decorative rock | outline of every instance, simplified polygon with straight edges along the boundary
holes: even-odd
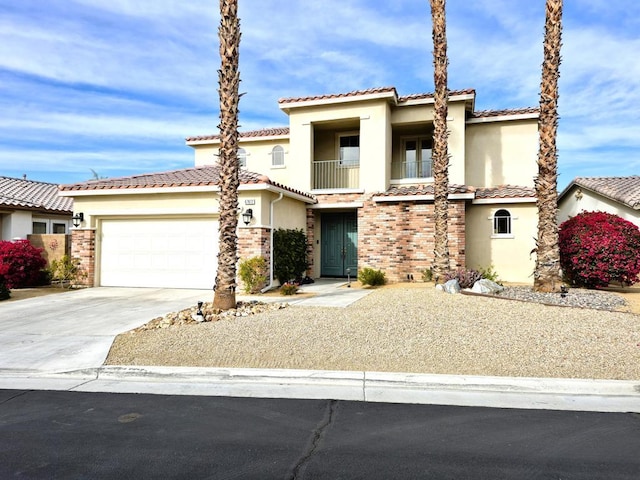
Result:
[[[500,292],[504,290],[504,287],[490,280],[486,279],[481,279],[476,281],[473,286],[471,290],[472,292],[477,293],[488,294],[492,294]]]
[[[455,294],[459,293],[461,289],[459,283],[457,279],[453,279],[448,281],[443,285],[443,288],[446,293]]]

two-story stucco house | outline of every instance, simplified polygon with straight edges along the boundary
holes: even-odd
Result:
[[[241,185],[239,189],[240,214],[252,210],[249,223],[239,222],[239,256],[270,255],[270,235],[273,228],[300,228],[307,232],[311,277],[353,275],[364,266],[383,270],[392,282],[421,277],[433,260],[433,184],[431,156],[433,129],[433,94],[398,95],[393,86],[333,95],[281,99],[278,106],[288,116],[288,126],[240,133]],[[75,211],[84,213],[84,224],[74,232],[74,252],[81,257],[95,285],[178,286],[211,288],[215,274],[217,199],[219,194],[216,161],[220,138],[216,135],[187,138],[187,144],[195,150],[195,168],[176,171],[61,186],[61,194],[74,197]],[[537,217],[534,187],[538,144],[537,109],[475,111],[475,90],[449,92],[449,243],[452,270],[459,266],[482,268],[493,266],[503,280],[529,282],[535,265],[529,255],[535,244]]]

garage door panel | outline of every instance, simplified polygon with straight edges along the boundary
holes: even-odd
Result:
[[[106,286],[163,287],[176,288],[202,288],[211,289],[214,283],[217,260],[218,224],[215,219],[146,219],[104,220],[101,226],[101,263],[100,284]]]

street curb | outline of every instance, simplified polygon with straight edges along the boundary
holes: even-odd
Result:
[[[105,366],[97,368],[56,373],[22,376],[24,383],[37,385],[39,380],[47,390],[56,382],[62,382],[60,389],[89,392],[145,393],[156,394],[311,399],[329,399],[373,402],[473,406],[481,407],[640,413],[640,381],[538,378],[496,377],[349,371],[296,370],[280,369],[162,367],[146,366]],[[6,375],[0,378],[0,388],[5,384]]]

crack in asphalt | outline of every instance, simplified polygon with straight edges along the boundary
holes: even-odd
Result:
[[[289,475],[285,476],[286,480],[296,480],[302,478],[300,475],[302,470],[306,466],[317,451],[326,432],[333,422],[338,401],[334,400],[329,400],[323,417],[312,433],[312,438],[307,447],[293,467]]]

